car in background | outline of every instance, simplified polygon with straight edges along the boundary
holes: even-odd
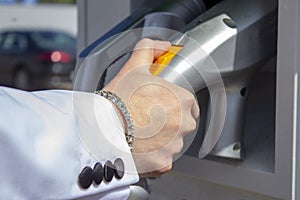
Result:
[[[64,32],[51,30],[45,30],[35,29],[33,30],[15,29],[0,31],[0,85],[9,86],[21,89],[28,90],[59,88],[63,88],[70,89],[72,81],[72,74],[75,68],[76,56],[76,38],[73,36]]]

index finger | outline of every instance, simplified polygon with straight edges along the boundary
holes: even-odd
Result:
[[[151,65],[155,59],[156,59],[160,56],[167,51],[168,51],[171,46],[171,42],[165,41],[153,40],[146,38],[141,40],[136,44],[134,51],[133,51],[131,56],[125,65],[125,69],[127,69],[128,70],[138,66],[142,66]]]

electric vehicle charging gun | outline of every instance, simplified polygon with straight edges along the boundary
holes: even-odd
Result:
[[[230,0],[228,1],[223,1],[196,19],[191,23],[204,22],[185,32],[183,36],[173,39],[173,43],[184,45],[178,54],[173,59],[160,75],[163,78],[192,91],[196,92],[206,87],[209,87],[210,99],[207,114],[205,136],[202,146],[199,153],[199,157],[203,157],[207,154],[229,158],[238,159],[242,159],[244,151],[243,142],[243,138],[247,92],[251,79],[254,73],[262,64],[275,55],[276,51],[277,27],[277,3],[273,0],[260,1],[260,0],[249,1],[245,0],[239,1]]]

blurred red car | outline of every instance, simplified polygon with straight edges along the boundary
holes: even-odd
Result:
[[[56,88],[71,88],[72,74],[75,67],[76,53],[76,41],[75,37],[64,32],[49,30],[35,30],[14,29],[10,30],[7,30],[0,32],[0,84],[3,85],[28,90]]]

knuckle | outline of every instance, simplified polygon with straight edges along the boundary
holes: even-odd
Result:
[[[144,38],[140,40],[137,45],[138,47],[147,46],[151,45],[153,42],[154,41],[148,38]]]
[[[192,114],[194,118],[198,118],[200,115],[200,108],[198,102],[195,100],[192,110]]]
[[[183,92],[184,102],[187,104],[185,105],[192,106],[195,102],[195,97],[191,92],[187,91],[186,90],[184,94]]]
[[[184,144],[183,139],[182,139],[178,140],[178,141],[176,145],[176,148],[174,152],[174,154],[176,154],[180,153],[183,148]]]
[[[191,133],[197,129],[197,124],[196,120],[193,117],[189,116],[191,117],[187,117],[186,120],[183,124],[184,124],[183,127],[184,125],[183,131],[184,135],[186,135],[190,133]]]
[[[192,131],[196,130],[197,126],[197,122],[193,119],[192,121],[191,119],[191,123],[190,127],[191,131]]]
[[[148,38],[144,38],[140,40],[143,42],[151,42],[154,41]]]
[[[184,90],[185,92],[184,96],[185,95],[187,99],[188,100],[194,100],[194,96],[190,91],[186,90]]]

